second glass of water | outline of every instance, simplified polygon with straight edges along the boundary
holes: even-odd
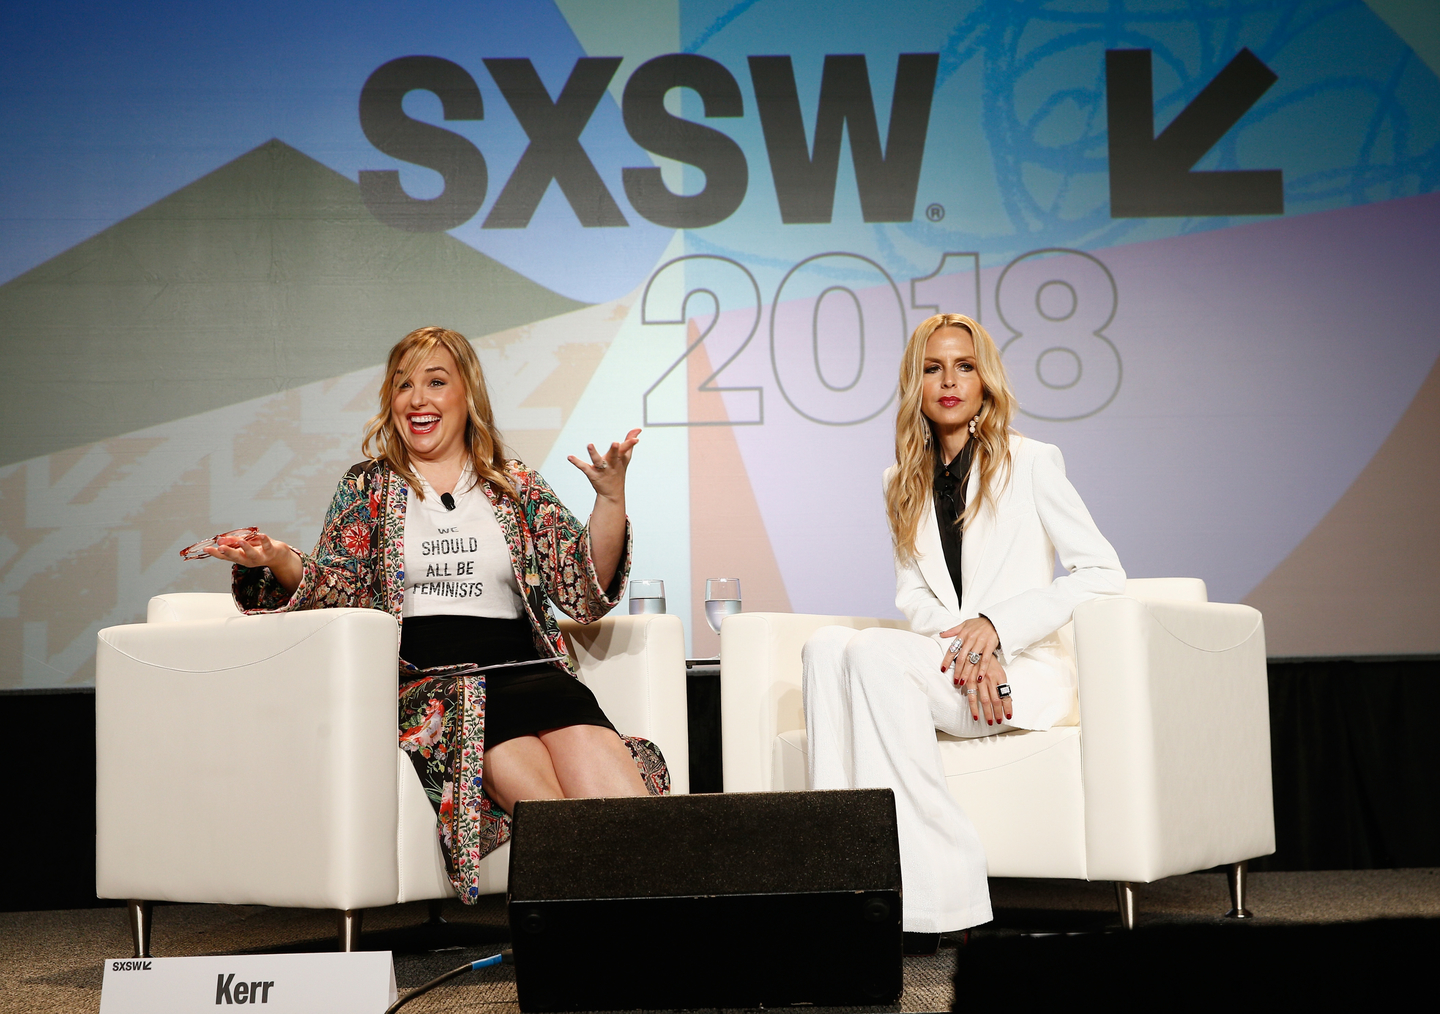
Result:
[[[720,632],[722,622],[726,616],[738,614],[741,610],[741,593],[739,580],[735,578],[713,578],[706,580],[706,592],[705,611],[708,624],[716,633]]]
[[[630,584],[629,610],[632,615],[636,614],[655,613],[662,614],[667,612],[663,580],[633,580]]]

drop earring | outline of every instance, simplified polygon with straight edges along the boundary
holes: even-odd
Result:
[[[977,427],[978,413],[970,419],[968,427],[970,435],[975,435]]]

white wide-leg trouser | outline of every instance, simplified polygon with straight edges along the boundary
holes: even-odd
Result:
[[[947,789],[935,730],[962,737],[986,736],[1009,729],[973,720],[965,696],[952,685],[952,674],[939,672],[945,649],[936,640],[901,629],[823,627],[808,639],[802,654],[810,788],[819,789],[890,787],[895,793],[904,896],[903,929],[912,932],[948,932],[987,922],[992,918],[984,851],[973,825]]]

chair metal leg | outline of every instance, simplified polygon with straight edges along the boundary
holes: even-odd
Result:
[[[1115,885],[1116,897],[1122,925],[1125,930],[1133,930],[1135,919],[1135,897],[1132,883],[1116,881]]]
[[[363,916],[363,908],[354,910],[343,910],[338,913],[338,949],[343,952],[351,952],[359,950],[359,945]]]
[[[132,936],[133,949],[135,958],[151,957],[150,948],[153,902],[131,899],[127,901],[128,919]]]
[[[433,899],[428,902],[428,914],[427,925],[444,924],[447,923],[442,914],[442,907],[443,903],[442,899]]]
[[[1231,909],[1224,915],[1228,918],[1239,919],[1248,919],[1253,917],[1252,912],[1245,907],[1246,882],[1248,870],[1248,860],[1232,864],[1227,870],[1227,877],[1231,902]]]

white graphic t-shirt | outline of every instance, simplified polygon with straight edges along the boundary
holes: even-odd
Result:
[[[432,488],[420,476],[425,495],[422,502],[413,486],[408,490],[404,532],[405,590],[402,617],[441,615],[463,615],[513,619],[523,616],[523,602],[513,570],[508,546],[490,502],[467,467],[453,494],[456,509],[448,511]]]

